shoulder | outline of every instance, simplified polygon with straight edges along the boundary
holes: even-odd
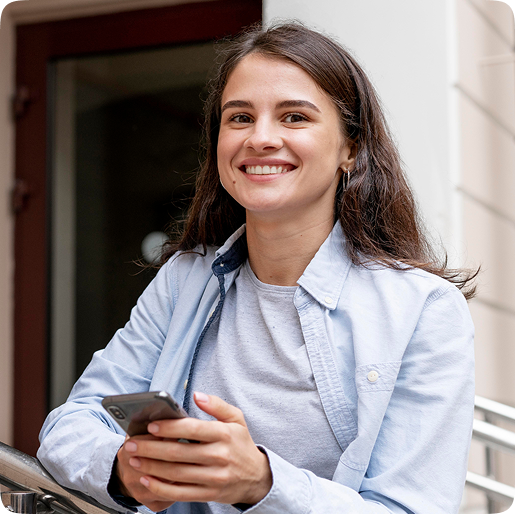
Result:
[[[339,305],[352,318],[355,338],[358,333],[363,343],[375,348],[387,360],[400,360],[410,340],[415,336],[431,341],[430,346],[446,339],[442,334],[466,334],[469,339],[473,336],[473,325],[466,301],[462,293],[452,284],[442,278],[419,269],[396,270],[378,266],[365,268],[357,266],[351,266]],[[390,351],[396,357],[391,359]]]
[[[418,268],[395,269],[376,264],[361,266],[351,266],[349,273],[349,285],[354,294],[365,295],[373,295],[386,301],[401,305],[405,304],[412,307],[425,308],[435,301],[444,296],[452,296],[466,304],[465,298],[456,286],[441,277]]]
[[[182,251],[175,254],[162,266],[159,272],[165,274],[169,284],[177,291],[181,289],[188,280],[192,278],[200,282],[206,282],[212,275],[212,271],[211,266],[216,257],[216,252],[219,247],[208,246],[205,252],[201,245],[190,251]]]

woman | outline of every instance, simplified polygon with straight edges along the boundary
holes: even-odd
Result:
[[[437,265],[418,225],[414,203],[372,86],[353,58],[333,41],[296,23],[247,32],[228,48],[207,102],[206,155],[186,228],[178,245],[170,245],[159,273],[140,298],[128,324],[99,352],[74,388],[67,403],[49,415],[42,431],[39,458],[56,479],[69,487],[82,490],[110,507],[128,510],[141,503],[155,511],[170,508],[169,513],[234,512],[238,509],[257,513],[457,513],[464,483],[473,412],[473,328],[462,291],[471,278]],[[99,405],[106,395],[164,389],[183,402],[193,418],[152,422],[148,435],[125,438]],[[201,442],[187,445],[178,441],[181,437]]]

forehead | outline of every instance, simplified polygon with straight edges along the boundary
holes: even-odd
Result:
[[[293,99],[300,100],[305,99],[316,100],[320,107],[334,106],[332,101],[309,74],[299,66],[287,60],[266,56],[255,53],[246,56],[239,62],[229,76],[222,97],[222,105],[229,100],[247,100],[246,96],[255,96],[263,100],[275,97],[283,99]]]

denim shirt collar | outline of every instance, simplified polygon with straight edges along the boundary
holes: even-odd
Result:
[[[339,221],[337,221],[328,237],[321,246],[297,282],[306,291],[318,302],[330,310],[334,310],[337,305],[344,283],[349,271],[351,263],[345,251],[345,238]],[[242,225],[215,253],[216,257],[212,264],[212,271],[217,277],[232,272],[244,263],[248,255],[246,239],[246,225]]]
[[[339,221],[337,221],[328,237],[321,246],[299,279],[297,283],[309,293],[316,301],[330,310],[334,310],[336,307],[341,294],[342,289],[350,268],[351,264],[345,249],[345,239],[342,228]]]

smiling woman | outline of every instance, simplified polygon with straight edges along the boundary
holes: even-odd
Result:
[[[171,513],[227,513],[244,510],[258,514],[310,512],[316,514],[341,512],[456,514],[464,484],[473,413],[473,329],[465,299],[473,294],[468,273],[448,269],[436,261],[419,225],[413,199],[372,86],[355,60],[333,40],[295,23],[265,29],[253,28],[227,47],[206,105],[205,155],[186,226],[178,241],[170,241],[159,272],[134,309],[129,322],[94,359],[76,385],[67,403],[51,413],[42,431],[39,458],[63,485],[88,492],[110,507],[132,509],[141,505]],[[191,417],[150,423],[147,434],[125,438],[100,407],[104,395],[166,390],[179,400]],[[200,444],[183,444],[183,438]]]

